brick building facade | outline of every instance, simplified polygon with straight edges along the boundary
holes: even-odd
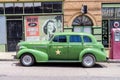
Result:
[[[109,47],[109,43],[110,29],[114,27],[113,26],[114,22],[119,22],[120,24],[120,1],[118,0],[0,0],[0,23],[1,21],[0,28],[0,51],[15,51],[15,47],[20,40],[40,40],[49,38],[47,37],[43,37],[47,35],[48,36],[47,32],[43,32],[46,31],[48,31],[47,29],[45,30],[44,25],[48,22],[52,20],[54,21],[51,21],[56,23],[54,24],[58,27],[54,27],[57,28],[51,32],[64,32],[62,31],[69,32],[86,32],[94,35],[98,41],[103,43],[105,47]],[[37,35],[26,35],[30,32],[34,30],[32,29],[28,29],[30,30],[29,32],[25,31],[29,28],[26,26],[29,22],[31,20],[36,20],[36,24],[38,24],[37,28],[39,32],[38,33]],[[33,32],[29,34],[33,34],[35,32]]]
[[[98,41],[102,42],[105,47],[109,47],[109,41],[110,33],[110,29],[114,27],[113,25],[116,21],[120,23],[120,8],[119,10],[120,6],[120,1],[118,0],[64,0],[64,24],[67,28],[71,28],[73,30],[71,31],[82,32],[80,31],[85,32],[92,33],[97,39]],[[82,10],[82,5],[87,5],[87,13],[85,14],[82,13],[81,8]],[[84,19],[84,16],[88,17],[89,19],[90,20]],[[78,24],[76,26],[74,23],[75,20]],[[89,22],[90,22],[91,20],[92,24],[85,24]],[[81,24],[82,23],[84,24]],[[82,27],[84,28],[81,28]],[[92,31],[89,31],[90,30]]]

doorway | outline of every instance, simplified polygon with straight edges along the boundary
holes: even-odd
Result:
[[[7,20],[7,50],[8,52],[12,51],[16,51],[16,46],[18,42],[20,42],[21,39],[22,41],[22,32],[23,34],[22,23],[23,23],[22,20]]]

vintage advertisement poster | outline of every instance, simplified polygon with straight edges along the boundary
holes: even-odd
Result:
[[[57,32],[63,32],[63,19],[62,15],[54,15],[50,16],[41,16],[39,17],[40,23],[40,28],[41,26],[40,31],[41,36],[40,34],[40,40],[46,40],[50,39],[53,34]]]
[[[26,36],[25,37],[26,41],[37,41],[46,40],[50,39],[53,34],[57,32],[63,32],[63,15],[52,15],[50,16],[25,16],[25,34]]]
[[[26,16],[25,19],[26,20],[25,23],[26,24],[25,27],[26,41],[39,41],[39,35],[40,37],[39,30],[39,19],[38,18],[40,17],[36,16]]]

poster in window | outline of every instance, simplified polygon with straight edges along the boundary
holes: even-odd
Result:
[[[26,24],[25,28],[26,30],[25,31],[26,37],[26,41],[38,41],[39,39],[39,34],[40,36],[39,31],[39,23],[38,19],[39,21],[38,16],[26,16],[25,18],[26,22],[25,20]]]

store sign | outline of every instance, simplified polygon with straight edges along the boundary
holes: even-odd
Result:
[[[38,41],[39,39],[39,23],[38,19],[39,21],[38,16],[26,16],[26,27],[25,25],[26,31],[26,41]]]
[[[105,17],[114,17],[114,12],[115,14],[114,9],[115,8],[103,8],[102,11],[102,16]]]

